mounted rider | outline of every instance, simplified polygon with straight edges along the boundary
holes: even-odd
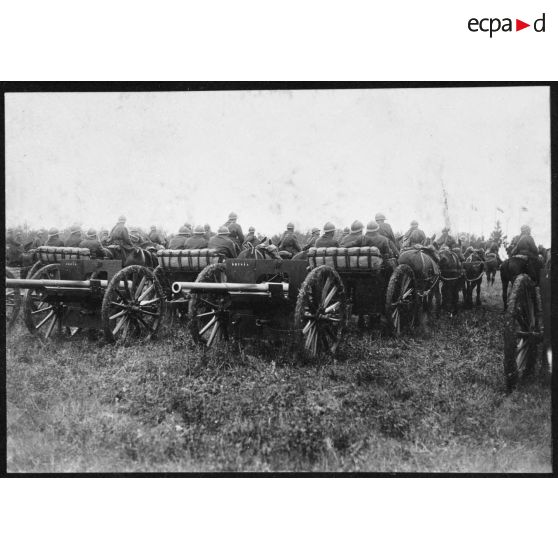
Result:
[[[248,234],[246,236],[244,240],[244,244],[245,246],[248,242],[249,243],[253,245],[257,242],[257,238],[255,234],[255,227],[251,226],[250,226],[248,230]]]
[[[219,228],[218,233],[209,240],[208,244],[208,248],[217,250],[218,253],[229,258],[235,258],[237,255],[237,248],[235,242],[231,241],[229,228],[224,225]]]
[[[287,225],[286,230],[283,234],[279,242],[278,247],[279,252],[284,251],[289,253],[291,257],[302,251],[297,238],[294,232],[294,225],[291,221]]]
[[[402,244],[403,247],[411,247],[415,244],[422,244],[426,241],[426,236],[424,232],[418,228],[420,226],[416,220],[412,220],[410,224],[410,229],[404,234]]]
[[[363,223],[356,219],[352,224],[350,229],[350,233],[342,238],[340,242],[340,247],[350,248],[355,247],[360,247],[366,244],[365,238],[362,233],[364,227]]]
[[[339,247],[339,243],[334,239],[334,235],[336,231],[335,225],[330,222],[325,223],[323,230],[324,230],[323,235],[316,239],[314,246],[316,248]]]
[[[532,279],[538,284],[539,274],[542,265],[538,255],[538,250],[535,242],[531,234],[531,228],[527,225],[523,225],[521,228],[521,233],[517,242],[510,253],[511,257],[517,256],[521,257],[527,261],[527,272]]]
[[[237,222],[237,215],[235,212],[231,212],[229,215],[228,221],[223,225],[228,228],[230,234],[230,238],[236,245],[239,252],[244,242],[244,235],[241,227]]]
[[[376,213],[374,220],[378,223],[379,227],[379,234],[387,238],[390,246],[390,248],[395,257],[399,257],[399,250],[392,228],[390,224],[386,223],[386,216],[382,212]]]
[[[108,245],[117,245],[129,250],[133,248],[132,242],[130,236],[128,229],[126,226],[126,217],[122,215],[118,219],[117,224],[113,228],[109,234]]]
[[[439,248],[444,245],[453,250],[457,246],[457,242],[453,236],[449,234],[450,227],[446,226],[442,228],[442,234],[437,238],[436,242]]]
[[[192,237],[187,238],[184,245],[185,249],[204,249],[208,247],[208,240],[206,240],[204,235],[205,231],[203,226],[197,225],[194,229],[194,233]]]
[[[305,251],[312,247],[314,247],[316,242],[320,235],[320,229],[317,227],[313,227],[311,231],[311,236],[308,240],[306,244],[302,247],[302,250]]]

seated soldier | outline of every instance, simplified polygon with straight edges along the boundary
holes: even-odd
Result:
[[[346,226],[343,230],[339,237],[339,242],[341,246],[341,244],[342,240],[348,235],[351,233],[350,227]]]
[[[186,239],[184,246],[185,249],[204,249],[208,247],[208,240],[206,240],[204,235],[205,231],[203,226],[197,225],[194,230],[194,235]]]
[[[206,223],[204,226],[204,236],[208,241],[213,235],[214,237],[214,234],[211,229],[210,225]]]
[[[283,234],[278,246],[278,250],[288,252],[292,257],[301,251],[300,244],[299,246],[298,240],[294,233],[294,223],[287,223],[287,230]]]
[[[303,251],[305,251],[312,247],[314,247],[316,242],[319,237],[320,229],[316,227],[313,227],[311,231],[311,236],[308,241],[302,248]]]
[[[189,237],[189,230],[185,226],[181,226],[179,230],[178,234],[171,239],[169,245],[169,249],[176,250],[185,249],[185,245],[186,241]]]
[[[378,248],[381,254],[384,259],[388,259],[392,257],[392,253],[390,248],[388,239],[384,236],[380,234],[379,229],[379,224],[375,221],[370,221],[367,225],[366,233],[364,237],[364,241],[363,245],[368,246],[374,246]]]
[[[364,238],[362,232],[364,227],[362,222],[355,220],[352,224],[350,229],[350,233],[341,239],[340,243],[340,247],[350,248],[355,247],[359,247],[363,246],[364,242]]]
[[[511,257],[520,255],[527,257],[527,272],[532,279],[538,284],[540,270],[542,266],[538,254],[538,250],[534,240],[531,234],[531,230],[529,226],[525,225],[521,227],[521,233],[517,242],[510,252]]]
[[[88,248],[92,257],[99,258],[104,258],[104,253],[103,248],[100,242],[97,237],[95,229],[90,228],[87,232],[84,239],[80,242],[79,248]]]
[[[241,226],[237,222],[238,215],[234,212],[231,212],[227,221],[224,225],[229,229],[229,237],[235,244],[239,252],[244,242],[244,235]]]
[[[99,233],[99,240],[104,248],[108,246],[109,232],[106,228],[102,228]]]
[[[338,242],[334,239],[334,235],[336,231],[335,225],[331,222],[327,222],[324,226],[324,231],[323,235],[318,238],[315,243],[315,248],[339,247]]]
[[[67,247],[79,247],[83,237],[82,236],[81,227],[77,224],[73,224],[70,230],[70,234],[66,240],[64,244]]]
[[[395,257],[399,257],[399,250],[391,225],[385,222],[386,218],[383,213],[377,213],[375,216],[375,220],[378,224],[380,228],[379,233],[387,238],[390,245],[390,248]]]
[[[208,244],[208,248],[217,250],[218,253],[226,257],[231,258],[235,258],[237,254],[237,250],[236,245],[230,238],[230,232],[227,226],[223,225],[218,229],[218,234],[214,236],[209,240]]]
[[[54,227],[49,230],[48,238],[45,246],[49,246],[60,247],[64,246],[64,242],[60,239],[59,234],[59,230]]]

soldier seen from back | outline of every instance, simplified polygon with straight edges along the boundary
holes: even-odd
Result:
[[[56,228],[54,227],[49,230],[48,238],[46,242],[46,246],[49,246],[60,247],[64,246],[64,242],[60,239],[59,232],[60,231]]]
[[[70,234],[64,242],[65,246],[70,247],[79,247],[80,244],[83,238],[81,228],[78,224],[74,224],[70,229]]]
[[[403,247],[410,247],[416,244],[423,244],[426,239],[426,236],[424,232],[418,228],[419,224],[416,220],[412,220],[410,224],[410,229],[404,234],[403,239]]]
[[[148,236],[150,241],[155,244],[158,244],[164,247],[166,246],[166,240],[163,234],[159,231],[155,225],[151,225],[150,232]]]
[[[278,251],[285,251],[289,253],[293,256],[300,252],[301,250],[298,240],[294,232],[294,224],[290,222],[287,225],[286,230],[283,234],[279,242],[278,247]]]
[[[436,242],[439,248],[444,245],[452,250],[458,245],[455,239],[449,232],[450,228],[446,226],[442,230],[442,234],[437,238]]]
[[[323,226],[324,233],[316,240],[315,244],[315,248],[334,247],[339,247],[338,242],[334,238],[336,230],[335,226],[332,222],[328,222]]]
[[[540,270],[542,266],[541,261],[538,256],[538,248],[531,234],[531,228],[527,225],[523,225],[521,228],[521,233],[516,243],[510,252],[510,256],[523,256],[527,258],[527,272],[534,281],[538,283]]]
[[[185,249],[204,249],[208,247],[208,242],[204,235],[205,231],[203,226],[197,225],[194,229],[193,236],[187,238],[184,245]]]
[[[362,222],[356,220],[352,223],[349,234],[343,237],[339,243],[340,247],[350,248],[363,246],[365,242],[364,238],[363,233],[364,226]]]
[[[178,234],[171,239],[169,243],[169,249],[176,250],[185,249],[186,240],[191,236],[187,227],[181,226],[179,230]]]
[[[6,241],[6,261],[7,265],[13,265],[15,266],[20,265],[23,252],[23,246],[21,240],[21,232],[17,231],[10,227],[7,232]]]
[[[209,240],[208,244],[208,248],[217,250],[216,251],[220,254],[228,258],[235,258],[237,254],[237,248],[235,243],[230,239],[230,232],[227,226],[224,225],[219,228],[218,233]]]
[[[392,228],[390,224],[386,223],[386,216],[382,213],[377,213],[375,216],[375,220],[379,226],[379,234],[387,238],[391,250],[395,257],[399,257],[399,250]]]
[[[90,250],[91,256],[98,258],[104,258],[104,251],[100,241],[98,239],[95,229],[91,228],[87,232],[84,239],[80,242],[79,247],[82,248],[86,248]]]
[[[232,211],[229,215],[228,221],[224,224],[228,229],[230,234],[230,238],[236,245],[238,250],[240,250],[245,240],[244,237],[241,226],[237,222],[237,214]]]
[[[120,216],[117,223],[110,232],[109,237],[107,241],[109,245],[117,245],[127,249],[132,249],[133,247],[128,229],[126,225],[126,216]]]
[[[207,222],[204,226],[204,237],[208,240],[214,235],[213,231],[212,231],[210,226]]]
[[[384,259],[392,257],[392,253],[390,248],[388,239],[384,236],[380,234],[380,228],[378,223],[375,220],[368,222],[365,237],[365,243],[364,245],[377,247],[381,254]]]
[[[314,247],[316,242],[320,235],[320,229],[316,227],[313,227],[311,231],[311,236],[306,243],[302,248],[303,251],[305,251],[312,247]]]

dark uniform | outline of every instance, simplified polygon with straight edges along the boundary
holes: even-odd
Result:
[[[228,221],[224,224],[229,230],[230,238],[237,246],[239,250],[244,242],[244,235],[241,226],[236,222],[237,216],[235,213],[230,213]]]
[[[446,245],[447,247],[451,249],[455,248],[456,244],[457,244],[453,236],[449,234],[449,229],[444,229],[441,236],[436,240],[438,246]]]
[[[214,237],[214,233],[211,230],[211,228],[209,224],[205,224],[204,227],[204,236],[208,241],[213,235]]]
[[[101,258],[104,256],[103,248],[94,231],[89,231],[86,236],[86,238],[81,241],[79,245],[80,248],[89,248],[90,252],[94,257]]]
[[[538,256],[538,250],[535,242],[530,233],[530,228],[524,225],[521,229],[521,234],[515,245],[510,252],[510,256],[522,255],[528,257],[527,266],[527,272],[536,283],[538,283],[540,270],[542,266],[541,262]]]
[[[21,260],[23,253],[23,247],[20,241],[16,237],[13,232],[14,231],[9,231],[6,240],[6,261],[7,265],[17,266],[21,264]]]
[[[120,218],[117,224],[113,228],[110,233],[107,241],[109,245],[118,245],[124,248],[128,249],[132,249],[133,247],[128,229],[125,224],[125,219]]]
[[[342,247],[346,248],[359,247],[363,246],[364,238],[362,234],[363,224],[359,221],[355,221],[351,226],[349,233],[342,238],[339,244],[341,248]]]
[[[237,248],[234,242],[229,238],[228,233],[223,231],[214,236],[209,240],[208,244],[208,248],[217,250],[218,252],[226,257],[232,258],[236,257],[237,253]],[[222,231],[223,227],[218,230]]]
[[[49,233],[48,238],[46,242],[46,246],[60,247],[64,246],[64,242],[59,238],[59,234],[58,229],[49,229]]]
[[[418,224],[415,220],[411,223],[411,227],[405,234],[403,240],[403,247],[409,247],[415,244],[422,244],[426,240],[426,236],[424,232],[418,228]]]
[[[244,244],[249,243],[253,245],[257,242],[257,238],[255,234],[255,229],[251,228],[250,227],[249,231],[244,240]]]
[[[204,249],[208,247],[208,240],[205,239],[203,227],[197,226],[194,231],[194,235],[186,239],[185,246],[186,249]]]
[[[149,234],[149,239],[152,243],[157,244],[164,246],[166,245],[166,240],[163,235],[163,234],[156,230],[156,228],[152,228]]]
[[[364,246],[374,246],[378,248],[381,255],[385,258],[389,258],[392,256],[390,247],[389,242],[387,238],[380,234],[379,230],[373,231],[367,229],[364,239]]]
[[[288,252],[293,256],[300,252],[301,248],[295,235],[293,230],[289,228],[283,234],[279,243],[278,248],[279,252],[283,250]]]
[[[314,247],[316,242],[319,237],[319,229],[315,228],[312,231],[311,236],[308,241],[302,248],[303,252],[311,248],[312,247]]]
[[[169,245],[169,249],[176,250],[185,249],[185,245],[188,238],[189,238],[188,229],[184,226],[179,229],[179,233],[171,239]]]
[[[79,247],[80,244],[83,238],[81,231],[81,230],[74,228],[72,228],[72,229],[69,236],[66,240],[64,244],[68,247]]]

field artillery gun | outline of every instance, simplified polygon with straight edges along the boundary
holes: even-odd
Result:
[[[102,329],[108,341],[133,337],[147,339],[156,333],[162,318],[164,307],[163,293],[151,269],[143,265],[132,265],[124,267],[121,259],[97,259],[92,257],[88,249],[64,247],[39,247],[37,253],[41,265],[30,279],[6,278],[6,289],[19,292],[25,290],[22,302],[24,321],[30,332],[43,338],[49,338],[55,331],[59,334],[73,334],[82,329]]]
[[[175,281],[172,285],[173,293],[189,299],[189,331],[196,342],[211,347],[231,339],[264,339],[289,335],[306,355],[313,357],[323,354],[335,354],[340,344],[344,331],[346,312],[346,300],[343,285],[336,271],[325,266],[309,271],[308,262],[303,260],[261,259],[227,259],[223,262],[211,264],[204,268],[194,281]]]
[[[384,317],[392,334],[399,335],[405,328],[412,328],[416,321],[418,304],[417,285],[413,271],[406,265],[398,265],[394,259],[384,259],[376,247],[365,246],[350,248],[310,248],[308,252],[309,267],[314,271],[326,266],[333,269],[341,282],[347,301],[347,320],[353,315],[357,315],[361,324],[364,315],[368,315],[370,319]]]

